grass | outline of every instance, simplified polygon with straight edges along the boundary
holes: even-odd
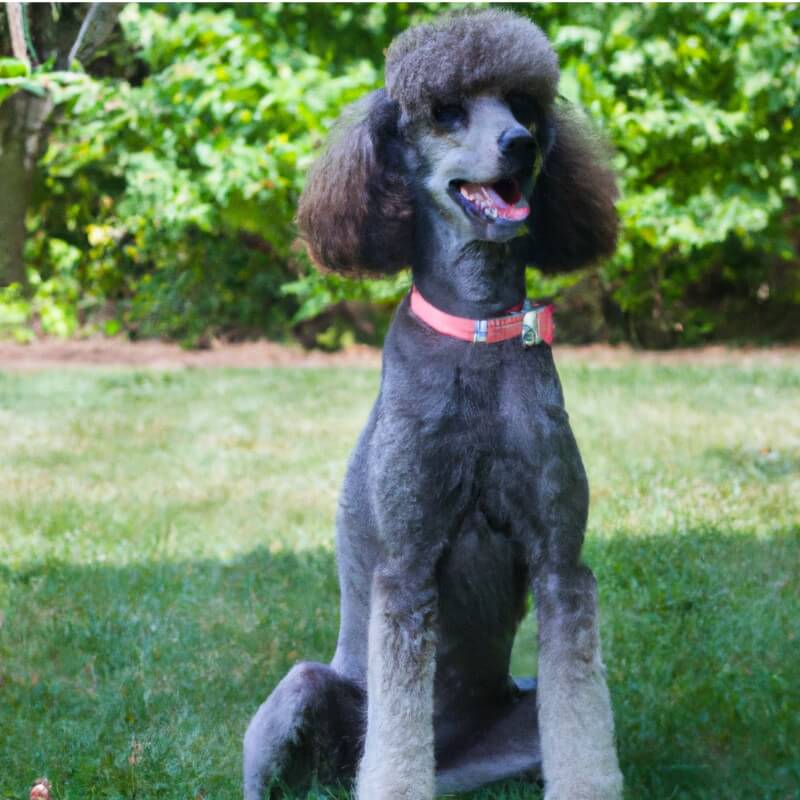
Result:
[[[0,375],[0,798],[25,798],[35,776],[48,775],[56,798],[239,798],[240,744],[247,720],[277,680],[300,658],[327,660],[334,650],[338,613],[331,522],[346,459],[376,393],[378,374],[368,369],[76,371]],[[585,555],[600,580],[604,652],[615,709],[620,755],[630,798],[800,798],[800,365],[767,368],[631,365],[611,368],[568,362],[561,369],[573,425],[589,471],[593,500]],[[528,619],[518,640],[513,666],[520,674],[535,672],[534,629]],[[537,798],[538,792],[511,786],[473,794],[482,800]]]

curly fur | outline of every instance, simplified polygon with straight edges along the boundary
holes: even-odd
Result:
[[[412,261],[413,225],[414,212],[411,189],[404,173],[397,135],[397,104],[388,98],[385,89],[372,93],[348,108],[338,123],[325,152],[313,167],[300,200],[297,220],[299,228],[306,241],[311,258],[320,267],[341,272],[392,272],[409,265]]]
[[[388,274],[415,263],[415,205],[412,181],[404,154],[410,125],[426,125],[435,104],[485,91],[523,90],[537,98],[551,141],[531,202],[530,235],[515,243],[515,250],[527,263],[547,271],[580,268],[612,253],[616,245],[618,218],[613,205],[618,193],[600,138],[566,104],[555,101],[559,74],[556,56],[541,30],[529,21],[506,11],[487,10],[457,14],[404,32],[388,49],[385,86],[345,110],[325,151],[313,167],[300,201],[297,222],[312,259],[319,267],[347,274],[369,273]]]
[[[532,213],[531,234],[521,241],[526,261],[546,272],[575,269],[612,255],[616,247],[618,227],[618,216],[615,205],[618,194],[614,173],[608,165],[608,149],[595,131],[567,105],[554,107],[551,120],[555,131],[554,141],[535,186],[531,203]]]
[[[395,39],[388,51],[386,62],[386,87],[390,97],[398,101],[404,115],[411,118],[428,115],[433,104],[451,102],[461,96],[472,95],[491,88],[504,94],[516,90],[523,90],[533,93],[545,107],[553,102],[559,75],[556,55],[542,31],[530,21],[512,13],[496,10],[484,10],[448,16],[429,24],[411,28]]]

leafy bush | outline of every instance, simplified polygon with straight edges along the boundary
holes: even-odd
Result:
[[[290,305],[283,298],[280,287],[292,276],[291,219],[310,155],[341,106],[368,90],[378,80],[374,66],[363,60],[340,77],[331,77],[319,58],[292,48],[277,37],[272,43],[253,20],[240,19],[230,11],[182,11],[173,17],[154,9],[130,7],[122,17],[126,39],[142,43],[139,55],[146,65],[146,75],[139,85],[117,80],[89,82],[52,142],[44,162],[46,175],[37,226],[48,235],[34,238],[29,253],[33,269],[47,272],[51,264],[47,243],[54,237],[79,246],[83,253],[74,275],[100,306],[108,299],[116,301],[127,326],[139,334],[176,336],[195,342],[211,331],[261,330],[276,335],[286,326]]]
[[[286,336],[304,320],[324,318],[315,340],[333,347],[346,337],[353,317],[334,319],[344,304],[367,304],[385,315],[409,284],[407,274],[388,281],[362,282],[316,273],[296,246],[292,219],[307,168],[342,106],[382,82],[382,51],[400,29],[439,10],[435,4],[347,6],[129,6],[122,15],[123,38],[102,71],[124,77],[75,78],[62,100],[65,114],[52,136],[30,220],[27,262],[36,292],[27,308],[49,332],[69,333],[93,325],[112,333],[122,327],[136,336],[165,335],[196,345],[212,334]],[[797,247],[798,106],[800,25],[796,6],[591,6],[578,4],[520,7],[550,34],[561,57],[564,95],[586,107],[614,145],[622,189],[623,236],[617,256],[599,269],[546,281],[533,269],[528,277],[531,294],[556,294],[579,315],[590,314],[593,322],[572,334],[578,338],[623,337],[647,345],[699,342],[712,336],[797,336],[800,298]],[[19,319],[25,299],[7,289],[0,320]]]
[[[796,318],[800,292],[796,231],[798,218],[796,170],[800,155],[798,95],[800,91],[800,65],[795,57],[800,45],[800,18],[795,7],[704,5],[681,6],[649,5],[577,10],[575,23],[551,29],[575,97],[604,123],[618,153],[617,163],[622,180],[624,237],[617,256],[601,270],[603,280],[626,315],[629,335],[646,343],[695,342],[713,332],[752,333],[768,312],[794,316],[794,328],[771,326],[776,333],[800,333]],[[757,315],[748,331],[746,314]]]

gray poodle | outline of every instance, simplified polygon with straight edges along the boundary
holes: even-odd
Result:
[[[244,795],[250,800],[291,787],[356,778],[358,800],[428,800],[438,793],[466,791],[505,778],[543,773],[547,800],[610,800],[622,797],[622,779],[615,750],[612,713],[600,651],[594,575],[579,561],[588,509],[588,487],[551,353],[547,308],[525,303],[525,265],[548,271],[580,267],[613,253],[616,239],[615,182],[596,140],[556,97],[559,72],[555,53],[539,28],[509,11],[483,10],[451,16],[408,30],[394,41],[387,54],[385,88],[370,94],[345,114],[326,151],[312,170],[299,207],[298,226],[317,265],[344,273],[390,273],[411,265],[415,290],[400,304],[386,340],[380,393],[349,464],[337,517],[337,552],[341,592],[341,623],[336,651],[330,664],[300,662],[281,681],[250,722],[244,743]],[[510,677],[509,655],[531,591],[538,618],[538,681]]]

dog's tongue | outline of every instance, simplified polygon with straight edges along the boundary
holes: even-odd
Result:
[[[461,186],[462,193],[482,200],[485,205],[492,206],[497,212],[498,216],[511,220],[518,220],[525,219],[531,211],[518,189],[514,188],[514,203],[507,202],[495,189],[492,184],[468,183],[464,182]]]

